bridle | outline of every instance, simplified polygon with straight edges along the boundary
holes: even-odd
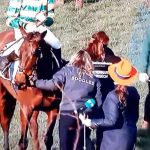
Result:
[[[29,62],[27,66],[24,63],[22,59],[23,59],[22,56],[23,55],[27,56],[25,54],[29,51],[26,51],[24,55],[24,52],[26,49],[23,49],[23,50],[20,57],[19,58],[20,63],[19,64],[17,72],[17,76],[18,75],[23,77],[25,82],[21,83],[22,82],[18,83],[16,79],[16,84],[17,84],[19,88],[23,88],[27,86],[31,86],[30,81],[31,79],[32,81],[32,78],[36,76],[36,64],[38,63],[36,63],[41,54],[41,46],[40,48],[39,43],[41,39],[39,39],[36,41],[36,38],[35,41],[34,40],[30,42],[33,42],[32,44],[28,43],[30,45],[28,45],[30,49],[30,56],[27,57],[32,57],[29,60]],[[36,45],[36,46],[35,50],[33,44],[34,46],[34,44]],[[29,39],[24,39],[27,40],[26,42],[28,42],[28,40]],[[30,37],[33,38],[34,38],[35,37]],[[33,34],[32,36],[34,36]],[[38,34],[37,36],[39,36]],[[34,41],[35,42],[36,42],[35,44]]]

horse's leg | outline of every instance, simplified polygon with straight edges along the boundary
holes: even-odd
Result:
[[[84,1],[82,0],[75,0],[75,7],[78,8],[82,8],[83,6]]]
[[[32,117],[33,111],[34,110],[30,109],[26,106],[22,107],[21,105],[20,114],[21,128],[21,137],[19,141],[19,149],[22,150],[26,150],[28,145],[28,141],[27,136],[28,129],[31,117]]]
[[[14,113],[15,108],[16,104],[16,100],[7,92],[5,91],[4,87],[0,85],[0,111],[1,109],[0,114],[0,124],[1,124],[4,135],[4,150],[9,150],[9,129],[11,120]]]
[[[39,112],[40,111],[34,111],[30,121],[30,133],[32,138],[33,144],[35,150],[40,150],[40,145],[38,137],[38,126],[37,119]]]
[[[47,124],[48,127],[46,135],[44,141],[46,145],[47,150],[50,150],[53,144],[53,138],[52,133],[53,135],[53,130],[55,126],[56,121],[58,113],[58,109],[54,109],[56,110],[52,110],[48,112],[47,113],[48,117]]]

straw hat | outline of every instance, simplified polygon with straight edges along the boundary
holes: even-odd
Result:
[[[134,68],[128,60],[124,59],[122,59],[119,63],[110,65],[108,68],[108,71],[111,78],[118,84],[123,85],[127,85],[132,84],[137,77],[138,73],[136,69]]]

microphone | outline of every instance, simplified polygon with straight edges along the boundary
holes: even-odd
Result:
[[[93,106],[94,108],[95,103],[96,103],[94,99],[90,98],[92,99],[88,99],[84,104],[84,105],[77,110],[78,113],[85,113],[90,111]]]

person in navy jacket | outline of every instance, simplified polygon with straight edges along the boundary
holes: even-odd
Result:
[[[98,127],[103,128],[103,136],[101,145],[100,150],[133,150],[136,142],[137,132],[137,128],[136,124],[139,116],[139,100],[140,98],[138,93],[135,87],[129,86],[136,78],[138,74],[136,70],[127,60],[123,59],[119,62],[120,63],[110,65],[108,69],[110,75],[113,80],[115,81],[116,85],[115,89],[110,92],[109,93],[106,98],[103,105],[104,117],[105,118],[95,119],[87,119],[82,115],[79,116],[83,124],[89,127],[96,128]]]
[[[76,116],[76,111],[83,106],[88,99],[92,98],[96,100],[96,106],[100,106],[102,102],[101,99],[101,89],[100,91],[101,86],[100,82],[93,74],[93,67],[92,63],[91,58],[87,52],[83,50],[81,50],[72,56],[70,61],[69,64],[64,67],[58,72],[55,74],[51,80],[37,80],[35,83],[37,88],[39,88],[45,90],[49,90],[53,91],[59,89],[63,90],[62,95],[62,100],[60,104],[60,115],[59,126],[60,148],[62,150],[71,150],[75,149],[78,150],[82,150],[83,146],[83,127],[81,126],[78,134],[77,130],[79,129],[78,124],[79,123],[80,124],[78,116]],[[79,139],[77,143],[75,143],[78,135],[79,138],[77,139]]]

